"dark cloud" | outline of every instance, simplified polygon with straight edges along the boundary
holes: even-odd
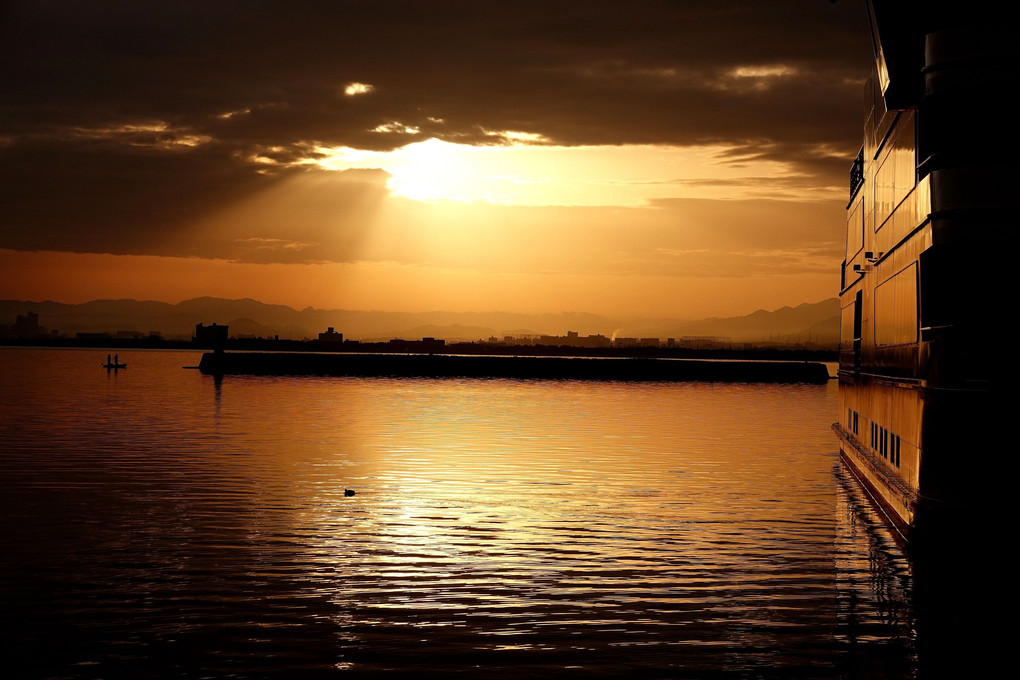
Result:
[[[254,261],[348,260],[369,224],[363,218],[387,196],[387,173],[379,170],[320,171],[292,168],[259,175],[246,164],[234,162],[219,149],[151,153],[149,147],[109,149],[86,142],[55,149],[44,145],[16,147],[7,157],[19,169],[0,184],[0,198],[3,247],[22,250],[64,250],[83,252],[193,256]],[[305,244],[302,248],[269,246],[285,242]]]
[[[430,137],[476,144],[493,144],[491,131],[516,130],[539,134],[556,144],[732,143],[744,153],[793,162],[818,185],[839,180],[859,140],[859,79],[868,66],[869,43],[864,10],[858,3],[805,0],[782,2],[599,2],[347,1],[327,2],[122,2],[25,0],[0,4],[0,220],[0,247],[155,253],[179,241],[181,226],[283,178],[257,174],[257,157],[284,164],[309,153],[311,143],[385,150]],[[268,253],[273,245],[306,243],[298,234],[247,234]],[[372,85],[371,91],[351,96],[343,89],[354,81]],[[420,131],[408,136],[400,126]]]

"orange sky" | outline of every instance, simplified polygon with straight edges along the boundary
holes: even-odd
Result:
[[[488,310],[527,313],[547,313],[591,309],[610,316],[694,318],[743,314],[747,310],[799,304],[804,298],[804,285],[813,285],[823,293],[831,283],[831,274],[787,274],[755,279],[750,287],[745,277],[632,276],[500,273],[489,274],[449,268],[435,268],[391,263],[257,264],[195,258],[183,258],[0,250],[0,288],[22,290],[24,299],[79,303],[97,299],[121,299],[128,290],[131,298],[172,302],[208,295],[234,299],[249,297],[271,304],[285,304],[300,310],[314,300],[316,308],[400,311],[465,311]]]
[[[462,3],[423,6],[397,0],[372,6],[342,2],[327,10],[299,4],[239,14],[221,36],[205,32],[241,6],[189,7],[178,16],[141,6],[113,15],[105,5],[83,2],[62,15],[20,6],[0,32],[0,55],[9,65],[0,128],[0,298],[80,302],[103,297],[173,301],[199,296],[248,297],[289,306],[404,311],[568,311],[678,318],[739,314],[833,297],[838,284],[846,171],[859,143],[857,107],[869,44],[862,10],[798,3],[650,3],[641,13],[594,1],[587,16],[578,18],[541,3],[520,3],[509,25],[503,10]],[[330,42],[329,26],[360,28]]]

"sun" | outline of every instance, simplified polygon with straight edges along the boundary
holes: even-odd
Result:
[[[395,163],[386,169],[393,175],[389,184],[393,193],[415,200],[446,200],[469,201],[474,197],[485,196],[485,177],[478,173],[478,153],[475,147],[448,143],[434,138],[405,146],[396,154]]]
[[[318,156],[313,163],[328,170],[373,167],[384,170],[391,175],[388,185],[393,194],[418,201],[433,201],[448,200],[466,202],[485,200],[492,202],[513,202],[513,196],[504,190],[506,177],[500,169],[501,147],[485,146],[481,147],[452,143],[432,138],[412,143],[388,152],[369,151],[345,147],[335,148],[319,147],[315,149]]]

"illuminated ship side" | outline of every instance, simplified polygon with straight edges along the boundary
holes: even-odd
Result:
[[[1012,312],[1006,300],[1006,274],[1014,258],[1012,232],[1020,207],[1017,162],[1016,110],[1005,102],[1017,88],[1016,32],[979,4],[965,11],[937,12],[924,3],[868,2],[876,64],[866,85],[863,148],[851,168],[845,255],[841,274],[840,421],[834,425],[843,459],[907,542],[914,543],[928,534],[942,539],[964,533],[970,524],[995,518],[1002,511],[1013,467],[1001,438],[1006,433],[1005,382],[1007,336],[1002,330]]]

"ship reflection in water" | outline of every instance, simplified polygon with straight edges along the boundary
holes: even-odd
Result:
[[[0,548],[4,651],[9,664],[31,669],[26,677],[319,677],[345,669],[368,675],[389,670],[435,678],[452,672],[485,677],[585,676],[907,678],[917,673],[912,567],[842,467],[827,423],[838,405],[837,385],[241,377],[214,378],[179,368],[196,363],[195,353],[134,352],[128,373],[98,371],[88,350],[0,350],[8,370],[0,399],[0,481],[4,486]]]

